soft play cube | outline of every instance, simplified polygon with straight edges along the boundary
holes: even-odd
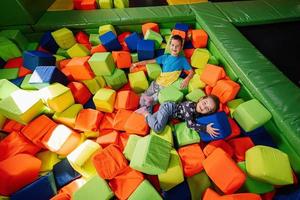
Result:
[[[110,52],[104,52],[100,53],[94,53],[90,58],[88,61],[89,64],[94,73],[99,76],[104,75],[112,75],[115,69],[115,64],[113,60],[113,58]]]
[[[252,177],[265,182],[276,185],[285,185],[293,183],[293,176],[292,171],[289,160],[288,155],[281,151],[277,149],[271,147],[259,145],[251,148],[246,152],[246,167],[248,174]]]
[[[168,200],[178,199],[183,200],[190,200],[191,198],[191,194],[187,181],[185,181],[180,184],[167,191],[163,191],[163,195],[162,193],[163,199]]]
[[[141,137],[137,135],[130,135],[124,150],[123,153],[128,160],[130,161],[131,159],[136,146],[136,144],[138,141],[138,140],[142,138],[143,137]]]
[[[103,76],[107,85],[111,87],[112,89],[117,90],[124,86],[128,81],[125,72],[121,69],[115,69],[112,75],[109,75]]]
[[[274,140],[264,127],[263,126],[249,132],[242,132],[243,135],[250,137],[254,144],[257,145],[261,145],[268,146],[272,147],[277,148],[277,146]]]
[[[60,161],[57,154],[53,152],[49,151],[41,151],[43,152],[39,152],[36,156],[40,161],[41,159],[42,164],[40,170],[40,172],[47,172],[52,170],[54,165]]]
[[[270,120],[272,116],[268,110],[257,100],[256,99],[252,99],[239,105],[235,110],[236,111],[232,114],[234,118],[243,129],[248,132],[253,130],[263,125],[268,121]]]
[[[137,48],[138,58],[140,61],[144,60],[153,59],[155,55],[155,42],[152,40],[139,40],[137,44]]]
[[[105,88],[102,88],[94,95],[93,100],[97,109],[98,110],[104,112],[109,112],[109,113],[113,112],[114,108],[115,99],[116,95],[116,93],[114,90]]]
[[[254,146],[254,144],[251,139],[250,137],[240,137],[238,138],[234,138],[229,140],[228,143],[232,148],[234,153],[233,155],[235,160],[238,161],[244,161],[245,159],[245,153],[246,151]]]
[[[145,40],[153,40],[155,43],[155,49],[158,49],[160,46],[163,40],[162,36],[158,33],[150,29],[148,29],[144,37]]]
[[[210,54],[208,50],[206,49],[196,49],[193,53],[193,54],[191,58],[191,65],[196,68],[203,69],[206,65],[207,64],[210,57]]]
[[[200,138],[198,133],[192,129],[187,127],[187,123],[186,122],[182,122],[175,125],[175,137],[177,141],[177,143],[179,147],[184,146],[190,144],[198,143],[200,142]]]
[[[152,64],[146,64],[147,73],[151,81],[152,80],[156,80],[156,78],[160,75],[161,71],[161,66],[158,64],[154,63]]]
[[[99,34],[90,34],[89,37],[89,42],[94,46],[96,46],[102,43],[100,41],[99,38]]]
[[[90,55],[90,52],[87,47],[82,44],[77,43],[75,44],[70,48],[67,50],[67,54],[72,58],[77,57],[81,57]]]
[[[197,29],[199,30],[192,30],[192,43],[195,49],[196,48],[205,48],[207,45],[208,38],[208,34],[203,30],[201,29]]]
[[[211,94],[217,96],[222,104],[226,103],[231,100],[233,100],[236,96],[240,89],[240,85],[237,83],[231,80],[219,80],[213,88],[211,92]]]
[[[71,59],[62,70],[65,74],[69,74],[69,75],[73,81],[73,79],[76,81],[81,81],[85,80],[92,79],[94,78],[94,74],[88,63],[89,58],[91,57],[87,56],[84,56],[86,57],[76,57]]]
[[[161,30],[160,28],[160,33],[162,36],[171,35],[171,29],[167,28],[162,28]]]
[[[216,84],[218,80],[223,79],[226,75],[226,74],[223,68],[221,67],[209,64],[206,64],[202,73],[200,77],[201,80],[208,85],[212,87],[214,87]]]
[[[0,113],[4,115],[6,117],[10,119],[12,119],[20,123],[25,124],[26,124],[43,112],[44,107],[43,103],[40,98],[37,97],[36,93],[29,92],[24,90],[17,90],[14,92],[8,97],[4,99],[0,102]]]
[[[59,47],[55,41],[50,31],[48,31],[44,33],[40,40],[39,44],[43,49],[47,50],[52,53],[56,53],[56,51],[57,51]]]
[[[205,172],[206,171],[203,171],[199,173],[194,175],[195,176],[188,177],[187,180],[190,190],[192,198],[192,200],[197,199],[201,199],[205,190],[211,186],[211,182],[209,178]]]
[[[142,25],[142,31],[144,36],[145,36],[147,31],[150,29],[153,31],[157,32],[158,34],[160,31],[159,27],[157,23],[152,23],[151,21],[150,23],[146,23]]]
[[[70,89],[67,87],[59,83],[55,83],[47,87],[45,87],[39,90],[40,97],[47,106],[56,112],[61,112],[63,111],[75,103],[74,100],[73,96]]]
[[[23,66],[33,71],[38,66],[55,66],[56,62],[56,61],[55,57],[48,53],[47,53],[40,51],[24,51],[23,54]]]
[[[125,42],[130,50],[131,52],[135,52],[137,51],[137,47],[138,43],[141,39],[138,33],[137,32],[133,32],[133,33],[129,35],[129,36],[125,38]]]
[[[145,199],[158,200],[162,200],[162,198],[158,192],[155,189],[152,185],[148,180],[144,180],[137,188],[129,197],[128,200],[136,200]]]
[[[62,28],[60,29],[55,31],[51,33],[54,39],[60,48],[64,49],[68,49],[75,45],[76,41],[74,36],[71,30],[70,30],[66,28]]]
[[[234,152],[233,153],[233,148],[224,140],[218,140],[210,142],[204,147],[203,151],[206,156],[209,156],[216,148],[220,148],[224,151],[231,157],[233,156]]]
[[[114,0],[114,7],[117,8],[125,8],[129,7],[129,0]]]
[[[184,94],[182,95],[186,95],[188,92],[188,87],[181,88],[181,85],[184,80],[184,79],[179,77],[178,79],[171,84],[171,86],[176,88],[178,90]]]
[[[26,37],[25,38],[23,34],[22,34],[20,30],[3,30],[0,32],[0,36],[3,36],[9,39],[15,43],[21,50],[25,50],[26,49],[28,45],[28,41]]]
[[[105,87],[106,85],[105,79],[101,76],[97,76],[93,79],[87,80],[82,81],[82,82],[89,90],[93,95],[101,88]]]
[[[98,3],[99,1],[99,5],[101,9],[106,9],[113,8],[113,1],[111,0],[99,0]]]
[[[174,143],[173,140],[172,128],[168,125],[166,125],[163,131],[159,133],[157,133],[153,130],[151,130],[150,134],[154,134],[163,139],[167,141],[173,146]]]
[[[129,52],[125,51],[113,51],[112,54],[115,62],[118,68],[122,69],[123,68],[129,68],[131,65],[132,64],[131,59],[131,54]]]
[[[147,174],[156,175],[161,173],[166,172],[167,169],[169,164],[170,154],[171,148],[171,144],[168,142],[155,135],[148,135],[138,141],[135,148],[130,164],[130,167],[139,171],[143,172]]]
[[[18,87],[9,81],[5,79],[0,79],[0,101],[6,98],[7,97],[8,97],[15,91],[19,89]]]
[[[170,153],[171,155],[168,168],[167,171],[158,175],[159,183],[162,190],[167,191],[171,189],[184,181],[184,177],[183,170],[180,158],[176,150],[174,149],[172,149]]]
[[[0,80],[3,79],[13,80],[18,78],[19,70],[18,68],[7,68],[3,69],[0,69]]]
[[[78,114],[75,122],[75,126],[74,129],[81,131],[98,131],[100,122],[103,117],[103,115],[100,111],[93,109],[82,109]]]
[[[179,30],[186,32],[188,31],[189,27],[189,25],[187,24],[180,23],[176,23],[174,27],[174,29]]]
[[[98,31],[100,36],[110,31],[114,33],[116,36],[117,34],[114,27],[110,24],[106,24],[108,25],[103,25],[99,26],[99,30]]]
[[[52,117],[54,121],[58,122],[67,126],[74,129],[76,120],[78,114],[83,108],[84,107],[80,104],[73,104],[68,108],[61,112],[55,112],[53,116]]]
[[[87,199],[91,200],[95,200],[100,199],[107,200],[111,199],[114,195],[110,188],[105,180],[100,177],[96,175],[90,179],[81,187],[76,191],[73,193],[72,198],[72,199],[77,200]]]
[[[131,57],[132,63],[140,61],[138,59],[138,54],[136,53],[131,53]]]
[[[195,73],[193,77],[190,81],[188,87],[188,91],[190,92],[196,89],[202,89],[207,85],[200,79],[200,75],[196,74]]]
[[[146,90],[149,86],[149,84],[145,74],[143,71],[138,71],[140,72],[129,73],[128,76],[129,82],[131,87],[136,93],[140,93]]]
[[[125,131],[130,134],[135,134],[144,136],[144,135],[148,134],[149,128],[149,127],[146,121],[144,116],[142,114],[134,112],[133,111],[127,120],[124,126]]]
[[[205,96],[205,94],[203,90],[199,89],[197,89],[197,88],[193,90],[185,96],[186,99],[190,101],[197,102],[198,102],[201,97]]]
[[[183,93],[178,90],[175,87],[169,86],[167,87],[166,87],[159,91],[158,98],[160,104],[164,103],[165,102],[169,102],[169,101],[178,103],[179,102],[183,99]]]
[[[125,125],[128,119],[132,113],[133,111],[121,109],[119,109],[116,113],[113,124],[113,128],[116,130],[123,131],[125,131]]]
[[[125,90],[123,91],[119,91],[117,94],[115,102],[115,109],[120,109],[135,110],[137,109],[139,105],[139,101],[140,97],[134,92],[130,90]]]
[[[79,82],[72,82],[67,85],[70,89],[73,95],[74,99],[76,103],[79,103],[84,105],[91,97],[92,95],[89,90],[83,83]]]
[[[103,46],[109,51],[117,51],[122,49],[122,47],[119,42],[116,35],[111,31],[107,31],[109,32],[103,34],[102,36],[101,34],[99,38]]]
[[[15,43],[8,39],[4,37],[0,37],[0,58],[1,58],[5,61],[6,61],[13,58],[20,57],[22,54],[20,50]]]
[[[225,112],[218,112],[213,114],[201,117],[199,117],[196,119],[196,123],[204,125],[209,125],[207,124],[213,123],[213,128],[215,128],[219,129],[218,132],[220,133],[219,135],[215,137],[211,137],[207,132],[202,132],[202,130],[199,134],[202,141],[207,142],[209,141],[223,139],[230,135],[231,131],[231,128],[226,115]]]
[[[227,102],[227,105],[230,111],[230,115],[233,119],[233,114],[236,108],[242,103],[244,103],[244,100],[240,98],[239,99],[235,99]]]

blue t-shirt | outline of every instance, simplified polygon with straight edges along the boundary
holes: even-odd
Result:
[[[185,70],[190,70],[192,69],[186,58],[182,56],[173,56],[169,54],[165,54],[156,58],[156,62],[161,65],[162,65],[162,72],[171,72]]]

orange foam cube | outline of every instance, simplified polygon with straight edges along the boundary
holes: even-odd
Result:
[[[78,113],[75,124],[75,128],[76,130],[85,131],[98,131],[100,123],[104,115],[104,114],[97,110],[93,109],[83,109]]]
[[[205,200],[218,200],[220,196],[220,195],[210,188],[208,188],[204,191],[202,199]]]
[[[120,91],[117,93],[116,100],[114,105],[115,109],[120,109],[135,110],[137,109],[139,105],[139,101],[140,97],[134,92],[130,90],[123,90],[125,91]]]
[[[93,47],[92,46],[91,53],[92,54],[99,52],[107,52],[107,51],[103,45],[101,44],[98,45]]]
[[[105,130],[109,130],[113,129],[113,124],[115,116],[115,113],[105,113],[100,123],[99,128],[100,131]]]
[[[213,87],[215,86],[218,80],[223,79],[226,75],[226,74],[223,68],[215,65],[209,64],[207,64],[204,69],[200,77],[201,80],[210,86]]]
[[[69,87],[72,93],[76,103],[84,104],[90,99],[92,95],[88,88],[82,83],[80,82],[72,82],[68,84],[67,87]]]
[[[149,28],[150,29],[158,33],[160,33],[160,30],[158,24],[154,23],[146,23],[142,25],[142,30],[144,36]]]
[[[112,51],[112,54],[115,64],[116,62],[117,68],[129,68],[131,65],[131,54],[129,52],[125,51]]]
[[[119,145],[119,143],[120,133],[118,131],[112,130],[113,131],[109,131],[101,132],[99,137],[96,140],[97,143],[101,145],[101,147],[105,148],[106,147],[110,145],[111,144]]]
[[[186,37],[186,32],[185,32],[181,30],[173,29],[171,33],[171,35],[179,35],[184,41]]]
[[[235,97],[239,91],[240,89],[240,85],[237,83],[231,80],[219,80],[213,88],[211,94],[217,96],[219,99],[221,103],[226,103],[231,100],[235,99]]]
[[[234,152],[233,153],[233,148],[226,142],[223,140],[217,140],[213,141],[208,144],[207,144],[203,150],[203,151],[205,155],[205,156],[209,156],[214,150],[218,148],[218,147],[222,149],[231,157],[232,157]]]
[[[71,59],[65,67],[64,69],[68,71],[76,81],[93,79],[95,75],[94,74],[89,65],[87,61],[89,60],[90,56],[87,56],[83,57],[76,57]]]
[[[196,48],[205,48],[207,46],[208,36],[208,35],[204,30],[200,29],[198,30],[192,30],[192,43],[195,49]]]
[[[14,120],[6,119],[6,120],[2,128],[3,131],[9,133],[13,131],[15,131],[19,132],[24,126],[24,125]]]
[[[134,112],[130,115],[130,116],[125,124],[125,129],[127,133],[140,135],[143,136],[149,133],[149,127],[147,123],[146,122],[145,117],[141,114]]]
[[[241,193],[239,194],[225,195],[220,198],[220,200],[262,200],[261,196],[257,194],[249,193]]]
[[[113,124],[113,128],[116,130],[125,131],[125,125],[126,123],[133,111],[121,109],[119,109],[116,114],[114,120]]]

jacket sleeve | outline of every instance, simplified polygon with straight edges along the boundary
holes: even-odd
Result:
[[[196,131],[197,132],[201,132],[199,131],[206,132],[206,125],[201,124],[197,124],[194,118],[194,113],[192,112],[195,112],[195,109],[192,108],[192,104],[188,102],[187,102],[185,103],[184,103],[183,107],[183,111],[184,117],[187,123],[187,127],[192,129]]]

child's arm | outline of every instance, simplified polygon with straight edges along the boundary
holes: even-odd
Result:
[[[133,62],[130,68],[130,72],[132,72],[132,71],[136,66],[140,65],[144,65],[154,63],[156,63],[156,59],[149,59],[151,60],[146,60],[134,63]]]
[[[190,71],[189,69],[189,74],[188,75],[182,82],[180,87],[182,88],[186,88],[188,85],[190,80],[194,75],[194,71],[192,68]]]

